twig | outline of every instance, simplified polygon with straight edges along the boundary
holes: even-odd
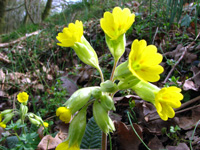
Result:
[[[191,80],[193,80],[196,76],[200,74],[200,71],[198,71],[194,76],[186,80],[186,81]]]
[[[177,114],[190,110],[200,106],[200,104],[198,105],[196,105],[182,110],[178,111],[176,111],[176,115]]]
[[[192,43],[185,47],[184,46],[185,49],[181,56],[178,60],[174,65],[168,74],[163,83],[165,84],[169,78],[176,67],[184,57],[186,53],[188,48],[189,48],[193,45],[194,41]]]
[[[152,44],[153,44],[158,31],[158,27],[157,26],[156,31],[153,38]]]
[[[28,37],[29,37],[33,35],[37,35],[38,34],[40,30],[33,32],[29,34],[26,34],[25,36],[13,41],[9,43],[0,43],[0,48],[7,47],[8,47],[17,43],[27,38]]]
[[[195,102],[200,100],[200,96],[199,96],[197,97],[196,97],[182,104],[181,107],[180,107],[174,110],[177,111]]]

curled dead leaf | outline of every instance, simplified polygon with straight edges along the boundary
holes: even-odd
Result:
[[[120,121],[116,122],[114,122],[116,128],[117,136],[117,142],[118,140],[120,150],[138,150],[139,148],[139,146],[141,142],[140,140],[135,133],[130,125],[127,125]],[[133,122],[133,126],[136,131],[141,138],[143,138],[142,132],[142,128],[138,125],[134,123]]]

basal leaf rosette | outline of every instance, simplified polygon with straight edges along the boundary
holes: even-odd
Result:
[[[181,102],[179,102],[183,99],[183,95],[179,92],[181,92],[181,89],[174,86],[170,86],[172,87],[165,87],[160,90],[155,96],[155,104],[154,104],[156,108],[158,113],[162,120],[168,120],[168,118],[173,118],[175,115],[174,109],[172,108],[179,108],[181,106]]]
[[[147,47],[147,42],[144,40],[140,40],[139,42],[136,38],[136,40],[134,40],[131,47],[131,51],[129,55],[128,61],[129,63],[128,65],[129,69],[133,74],[135,76],[141,80],[145,81],[154,82],[158,81],[160,78],[160,74],[164,71],[163,67],[159,65],[161,62],[163,58],[161,54],[157,53],[157,49],[156,46],[152,45],[148,45]]]
[[[135,14],[132,14],[128,8],[124,8],[123,10],[119,7],[115,7],[112,13],[108,12],[106,12],[105,11],[104,16],[100,21],[101,27],[106,34],[112,39],[110,40],[114,40],[118,39],[119,36],[124,34],[131,26],[135,20]]]
[[[76,20],[75,25],[74,23],[70,23],[67,27],[64,28],[62,33],[58,33],[57,40],[61,43],[57,43],[57,45],[65,47],[72,47],[75,51],[80,60],[84,62],[86,64],[96,68],[96,69],[100,70],[99,64],[98,62],[98,58],[96,53],[89,43],[85,38],[83,35],[83,25],[81,21]]]
[[[109,48],[109,49],[115,60],[116,63],[123,54],[125,50],[126,41],[125,34],[126,32],[131,26],[135,20],[135,14],[132,14],[128,8],[124,8],[123,10],[119,7],[115,7],[112,13],[108,12],[106,12],[105,11],[104,16],[100,21],[100,23],[101,27],[105,33],[106,42]]]
[[[167,118],[173,118],[175,115],[175,113],[173,108],[177,108],[181,106],[181,102],[179,102],[183,99],[183,95],[181,93],[181,89],[174,86],[169,87],[165,87],[161,89],[154,85],[150,83],[144,81],[140,81],[139,83],[132,87],[132,88],[138,96],[139,96],[144,100],[150,102],[155,106],[159,116],[160,116],[161,119],[165,121],[169,119]]]

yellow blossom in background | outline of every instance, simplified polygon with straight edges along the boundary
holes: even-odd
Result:
[[[58,33],[58,36],[56,37],[57,39],[60,43],[57,43],[57,45],[65,47],[70,47],[74,46],[75,42],[80,42],[81,40],[82,35],[83,37],[83,25],[81,21],[76,20],[75,25],[74,23],[70,23],[67,28],[66,26],[63,30],[63,33]]]
[[[47,122],[43,122],[43,124],[47,129],[49,125]]]
[[[6,124],[2,122],[1,123],[2,119],[2,115],[0,114],[0,127],[5,128],[6,128]]]
[[[128,60],[129,62],[128,66],[130,71],[134,74],[133,75],[137,77],[141,80],[147,81],[154,82],[158,81],[160,78],[160,74],[164,71],[163,67],[159,65],[161,62],[163,58],[161,54],[157,53],[157,49],[156,46],[152,45],[148,45],[147,47],[147,42],[144,40],[142,40],[138,41],[137,39],[133,41],[131,48],[131,52],[130,52]]]
[[[71,112],[68,108],[64,107],[59,107],[56,111],[56,116],[58,116],[60,120],[66,123],[69,123],[71,119]]]
[[[181,102],[179,102],[183,99],[183,95],[179,92],[181,92],[181,89],[174,86],[170,86],[172,87],[165,87],[160,90],[155,96],[155,104],[154,104],[161,119],[165,120],[165,121],[169,119],[167,118],[173,118],[175,116],[175,112],[174,112],[173,108],[177,108],[181,106]]]
[[[27,101],[29,97],[29,95],[25,92],[21,92],[23,93],[19,93],[17,96],[17,100],[21,103],[23,103]]]
[[[79,146],[77,145],[79,144],[74,145],[70,147],[69,146],[69,140],[66,141],[61,143],[56,147],[56,150],[80,150]]]
[[[0,122],[0,127],[5,128],[6,128],[6,124],[2,122]]]
[[[121,35],[125,33],[131,26],[135,20],[135,14],[131,14],[130,10],[128,8],[124,8],[123,10],[119,7],[115,7],[112,13],[108,12],[106,12],[105,11],[104,16],[100,21],[100,23],[101,27],[106,34],[112,39],[110,40],[115,40]]]

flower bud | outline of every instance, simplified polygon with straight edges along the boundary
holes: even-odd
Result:
[[[126,41],[125,34],[120,35],[116,40],[112,40],[112,38],[111,38],[106,34],[105,36],[107,45],[108,45],[110,51],[113,56],[115,61],[118,61],[119,59],[123,54],[125,50]]]
[[[4,120],[2,122],[6,124],[13,118],[14,114],[15,113],[9,113],[4,116]]]
[[[88,88],[83,88],[78,90],[72,94],[72,96],[68,99],[64,105],[71,110],[71,113],[72,115],[80,109],[87,103],[91,96],[93,90],[95,90],[99,88],[100,87],[86,87]]]
[[[81,42],[75,42],[74,46],[72,46],[72,47],[81,61],[82,61],[86,64],[91,66],[95,68],[99,68],[99,64],[97,55],[96,53],[89,43],[85,38],[83,35],[81,38]]]
[[[28,117],[30,122],[35,125],[38,126],[41,124],[40,121],[37,120],[33,118],[29,117]]]
[[[95,121],[99,127],[104,133],[108,133],[114,131],[115,129],[114,125],[112,121],[109,117],[107,112],[98,101],[95,101],[93,105],[93,114]]]
[[[14,109],[7,109],[5,110],[0,113],[2,117],[3,117],[7,114],[11,113],[13,110]]]
[[[101,88],[100,87],[96,87],[92,89],[92,93],[91,91],[93,97],[97,99],[99,99],[101,97],[102,93]]]
[[[101,91],[106,92],[112,93],[116,91],[117,91],[118,88],[117,85],[110,80],[106,80],[108,81],[103,82],[100,84],[101,88]]]
[[[79,147],[80,145],[85,131],[86,125],[86,117],[87,107],[84,107],[83,109],[78,112],[78,113],[72,120],[69,127],[69,132],[68,136],[69,140],[69,147],[73,146],[74,145],[76,144],[74,143],[78,143]]]
[[[108,111],[109,110],[114,110],[115,112],[115,108],[113,99],[111,98],[112,97],[107,94],[102,94],[101,99],[101,104],[104,109]]]
[[[23,120],[24,120],[25,116],[26,115],[28,111],[28,108],[25,104],[24,106],[21,102],[20,107],[20,112]]]

